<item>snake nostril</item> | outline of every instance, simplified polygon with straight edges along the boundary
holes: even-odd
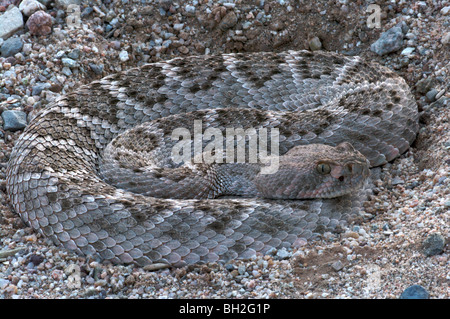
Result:
[[[341,176],[337,179],[339,179],[339,181],[343,182],[344,180],[344,176]]]

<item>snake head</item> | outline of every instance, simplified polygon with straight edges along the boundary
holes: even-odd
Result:
[[[273,174],[258,176],[255,180],[256,186],[264,198],[283,199],[329,198],[337,197],[352,193],[363,187],[364,183],[370,174],[368,160],[348,142],[344,142],[334,147],[322,144],[313,144],[295,147],[282,156],[280,156],[279,169]]]

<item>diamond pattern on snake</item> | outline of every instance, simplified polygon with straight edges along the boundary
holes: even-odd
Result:
[[[328,52],[289,51],[278,53],[243,53],[185,57],[146,65],[108,76],[81,87],[51,103],[32,120],[15,145],[7,169],[7,191],[11,204],[25,222],[57,244],[83,255],[90,255],[115,263],[132,263],[143,265],[160,262],[176,266],[251,257],[273,248],[294,247],[325,232],[338,229],[360,213],[365,191],[364,186],[371,169],[393,160],[409,148],[418,130],[418,112],[416,103],[405,81],[389,69],[358,57],[348,57]],[[230,139],[225,132],[230,128],[247,132],[268,132],[256,141],[263,146],[277,145],[262,160],[249,161],[255,139],[245,135]],[[192,138],[196,123],[201,123],[201,133],[217,138],[214,144],[208,139],[190,141],[173,138],[177,128]],[[238,161],[239,153],[221,152],[219,145],[245,150],[247,160]],[[174,160],[174,148],[186,155],[182,162]],[[275,163],[276,169],[269,173],[262,172]],[[203,160],[209,156],[215,161]]]

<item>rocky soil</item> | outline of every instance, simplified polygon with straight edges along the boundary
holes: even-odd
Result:
[[[0,0],[0,255],[0,298],[359,298],[450,298],[450,259],[448,243],[450,236],[450,2],[446,0],[411,1],[285,0],[187,0]],[[34,114],[60,95],[108,74],[144,64],[178,56],[251,51],[281,51],[290,49],[325,50],[360,56],[387,66],[405,78],[417,99],[421,116],[421,128],[414,146],[401,157],[376,172],[374,194],[365,205],[365,219],[336,234],[326,233],[319,240],[307,243],[299,250],[276,250],[250,261],[233,261],[225,265],[211,264],[174,269],[168,268],[158,269],[108,265],[80,257],[54,246],[24,224],[9,206],[5,189],[5,167],[15,141]]]

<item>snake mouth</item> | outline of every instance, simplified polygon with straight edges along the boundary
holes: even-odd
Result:
[[[370,172],[368,164],[361,161],[361,163],[353,163],[334,167],[328,176],[320,183],[313,188],[308,190],[302,190],[297,194],[296,198],[300,199],[325,198],[334,198],[354,193],[361,189],[370,175]]]
[[[350,194],[356,192],[361,189],[364,185],[366,180],[367,180],[367,176],[362,175],[358,175],[351,178],[347,178],[342,176],[339,177],[337,181],[328,181],[322,185],[318,188],[318,193],[317,198],[334,198]]]

